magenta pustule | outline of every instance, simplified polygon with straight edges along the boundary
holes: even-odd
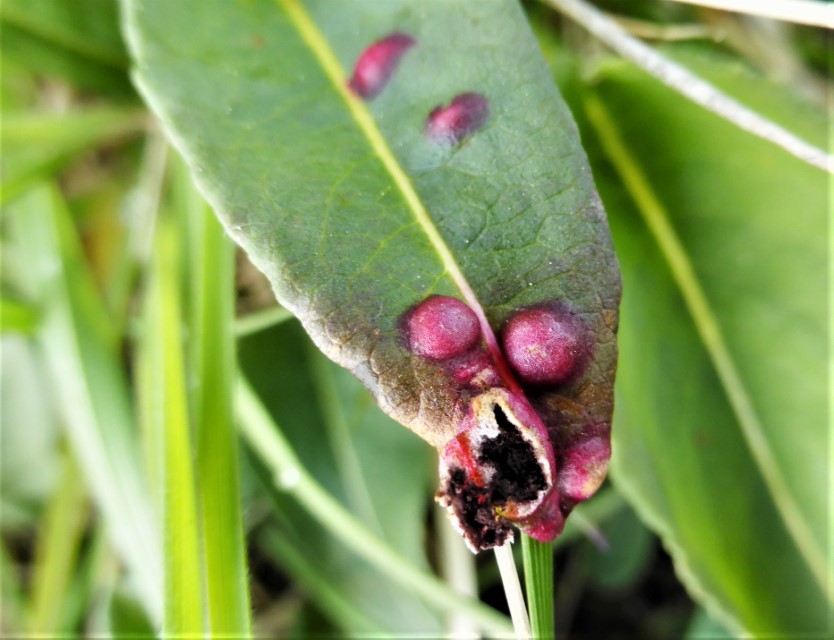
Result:
[[[606,437],[599,436],[590,438],[574,446],[566,452],[561,460],[558,477],[560,492],[564,498],[577,502],[584,501],[593,495],[601,485],[605,478],[611,453],[610,440]]]
[[[373,43],[362,52],[356,63],[348,85],[358,96],[364,99],[371,99],[378,95],[385,87],[396,69],[401,58],[410,48],[416,45],[416,41],[407,34],[397,32]]]
[[[523,382],[539,385],[553,385],[566,383],[576,375],[581,367],[586,352],[584,333],[578,321],[570,315],[543,308],[534,308],[522,311],[511,318],[504,329],[501,337],[504,354],[517,375]]]
[[[546,427],[524,396],[500,387],[493,387],[478,395],[470,397],[466,411],[459,423],[459,432],[441,450],[441,488],[436,498],[448,511],[471,550],[475,552],[499,546],[513,539],[513,525],[541,541],[552,541],[562,530],[564,518],[560,510],[558,492],[552,484],[556,475],[555,458]]]
[[[425,127],[426,135],[435,142],[450,144],[456,144],[482,127],[489,115],[489,101],[479,93],[467,92],[455,96],[448,106],[438,106],[430,112]]]
[[[452,297],[436,295],[428,298],[415,307],[407,318],[406,329],[409,349],[415,354],[430,360],[441,361],[464,355],[473,350],[480,340],[480,328],[478,319],[474,311],[462,301]]]

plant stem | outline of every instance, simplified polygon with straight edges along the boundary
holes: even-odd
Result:
[[[496,559],[501,575],[507,601],[515,631],[515,637],[519,640],[524,640],[533,637],[527,610],[510,544],[505,544],[494,549]]]
[[[597,38],[667,86],[746,131],[777,145],[789,153],[812,165],[834,174],[834,157],[745,106],[688,70],[632,37],[611,18],[583,0],[541,0],[571,18]]]
[[[44,519],[38,531],[32,585],[31,616],[29,622],[29,633],[47,635],[61,633],[60,617],[65,601],[69,596],[68,589],[76,563],[86,520],[86,488],[76,461],[70,454],[66,454],[59,480],[49,500]]]
[[[553,543],[544,543],[534,540],[528,536],[523,536],[522,543],[525,582],[531,618],[533,637],[538,638],[553,638],[555,634],[553,580]]]
[[[327,492],[302,465],[291,446],[247,382],[240,375],[236,390],[237,410],[241,430],[253,449],[273,472],[277,488],[292,495],[319,523],[344,544],[392,579],[412,590],[439,610],[465,612],[486,632],[502,636],[510,633],[511,629],[504,616],[480,603],[455,593],[439,580],[412,565],[382,540],[371,532]]]
[[[234,328],[236,337],[241,338],[280,324],[294,317],[290,311],[280,306],[275,306],[251,313],[237,319],[234,324]]]
[[[232,635],[244,638],[251,636],[250,607],[245,537],[242,522],[238,461],[238,438],[233,419],[233,381],[236,375],[235,346],[233,330],[235,249],[217,219],[196,190],[184,164],[177,161],[173,175],[181,190],[182,210],[187,213],[190,245],[191,311],[189,318],[190,351],[190,373],[194,382],[189,389],[196,445],[197,503],[203,544],[202,548],[206,586],[210,635]]]
[[[435,527],[437,534],[437,541],[443,577],[453,590],[461,594],[475,598],[478,592],[475,568],[475,556],[465,545],[460,535],[455,531],[446,515],[445,510],[437,506],[435,510]],[[455,611],[450,613],[447,619],[447,632],[450,637],[459,637],[470,638],[477,637],[477,628],[469,616],[464,613]]]
[[[673,0],[673,1],[726,11],[750,14],[777,20],[828,28],[834,28],[834,8],[828,3],[815,0],[769,0],[765,2],[758,0]]]

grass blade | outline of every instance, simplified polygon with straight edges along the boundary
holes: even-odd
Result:
[[[384,634],[385,630],[369,619],[346,599],[341,591],[328,582],[327,578],[321,574],[317,568],[307,561],[303,553],[298,550],[291,540],[276,527],[268,527],[257,537],[260,545],[278,560],[283,571],[292,577],[294,583],[298,584],[301,590],[314,595],[317,606],[332,619],[339,622],[347,621],[350,626],[367,630],[369,634],[380,635]]]
[[[281,490],[290,492],[309,513],[347,546],[394,580],[410,588],[432,605],[443,611],[466,612],[483,630],[504,636],[512,632],[505,618],[499,613],[454,592],[437,579],[414,567],[365,527],[327,493],[302,465],[265,408],[246,382],[241,380],[237,386],[236,396],[239,421],[245,437],[264,463],[274,474],[276,486]]]
[[[527,536],[522,536],[522,543],[525,583],[533,636],[537,638],[553,638],[555,634],[554,615],[553,572],[553,543],[541,543]]]
[[[238,319],[235,324],[235,331],[238,338],[242,338],[294,318],[291,312],[283,307],[278,306],[274,306],[251,313]]]
[[[29,629],[30,633],[47,635],[70,630],[61,628],[61,615],[76,561],[86,519],[86,493],[82,475],[74,459],[70,456],[65,456],[63,468],[54,491],[48,503],[42,524],[39,528],[35,561]]]
[[[165,608],[163,622],[163,637],[171,637],[184,634],[202,635],[204,628],[204,590],[200,539],[197,515],[195,478],[192,463],[193,450],[190,431],[181,332],[179,241],[173,221],[163,216],[159,220],[156,242],[156,257],[151,274],[147,299],[144,344],[146,362],[154,372],[152,393],[157,402],[148,415],[149,420],[158,422],[150,426],[156,435],[158,466],[161,482],[161,507],[163,527],[164,577]]]
[[[515,637],[519,640],[525,640],[532,637],[532,633],[527,609],[519,580],[511,544],[505,544],[494,549],[495,556],[501,576],[506,598],[515,630]]]
[[[100,107],[61,114],[38,114],[34,113],[4,114],[0,136],[3,148],[3,175],[0,181],[0,204],[5,204],[25,191],[38,181],[45,179],[83,152],[106,143],[112,143],[136,135],[146,127],[147,115],[142,110],[108,107]]]
[[[162,608],[160,554],[154,516],[140,459],[124,374],[118,355],[116,337],[83,256],[80,244],[66,207],[56,188],[40,187],[26,193],[8,209],[15,239],[22,253],[30,257],[26,276],[42,317],[38,337],[50,371],[51,391],[55,394],[73,453],[84,472],[87,486],[106,523],[112,542],[135,579],[150,619],[159,622]]]
[[[232,395],[235,373],[234,298],[234,263],[235,249],[217,219],[196,191],[184,165],[177,162],[174,173],[188,218],[189,233],[191,290],[189,367],[193,384],[189,388],[194,421],[198,478],[197,505],[203,539],[203,552],[210,633],[215,634],[231,634],[239,638],[251,635],[247,563],[240,501],[238,441],[232,418]]]
[[[672,89],[744,130],[775,144],[805,162],[830,173],[834,173],[834,156],[795,135],[786,129],[742,104],[682,66],[633,38],[610,18],[584,0],[542,0],[547,4],[568,16],[625,58],[631,61]]]

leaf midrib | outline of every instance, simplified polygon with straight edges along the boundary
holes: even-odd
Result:
[[[341,98],[356,123],[402,195],[411,213],[427,237],[445,270],[458,288],[462,296],[478,317],[482,332],[489,348],[495,355],[500,353],[495,336],[488,322],[480,302],[453,255],[434,223],[407,174],[397,160],[370,112],[362,101],[353,95],[348,87],[346,74],[333,51],[309,14],[297,0],[277,0]]]

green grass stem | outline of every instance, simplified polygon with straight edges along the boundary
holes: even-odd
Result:
[[[148,313],[144,336],[158,389],[156,397],[160,402],[151,415],[161,422],[156,428],[162,449],[156,453],[161,459],[164,581],[165,605],[162,636],[202,635],[205,631],[204,579],[201,543],[197,513],[193,450],[189,420],[181,326],[181,309],[179,237],[173,220],[162,215],[157,228],[156,258],[151,274],[148,296]]]
[[[75,460],[70,455],[66,455],[55,489],[49,499],[36,543],[30,614],[28,627],[31,634],[48,635],[70,630],[61,628],[61,616],[65,601],[69,596],[69,587],[76,564],[87,515],[87,496],[83,478]]]
[[[212,212],[195,189],[184,165],[177,162],[174,175],[186,197],[185,208],[188,217],[190,257],[189,267],[191,302],[189,321],[190,348],[189,353],[191,378],[194,382],[189,388],[195,426],[198,511],[202,534],[210,633],[244,637],[251,636],[251,626],[245,539],[242,522],[239,470],[238,435],[233,422],[233,390],[235,377],[234,292],[235,248]]]
[[[505,636],[513,632],[504,616],[480,603],[456,593],[436,578],[415,567],[370,531],[328,493],[306,470],[266,409],[246,381],[239,380],[236,391],[237,407],[240,427],[252,448],[274,474],[275,484],[279,490],[289,493],[323,526],[352,550],[392,579],[425,599],[427,603],[444,612],[458,611],[467,613],[484,632]]]
[[[235,332],[238,338],[242,338],[282,323],[294,317],[290,311],[280,306],[273,306],[246,315],[237,319],[235,323]]]
[[[522,548],[525,583],[533,636],[535,638],[553,638],[555,633],[554,622],[553,543],[538,542],[527,536],[522,536]]]
[[[155,518],[141,461],[126,382],[118,348],[118,340],[84,257],[77,233],[61,196],[55,187],[43,186],[29,191],[9,207],[8,216],[15,248],[28,257],[27,282],[41,317],[38,339],[49,371],[49,388],[45,391],[54,397],[72,451],[84,474],[87,487],[106,524],[110,539],[131,574],[150,619],[160,623],[162,608],[160,551]]]

